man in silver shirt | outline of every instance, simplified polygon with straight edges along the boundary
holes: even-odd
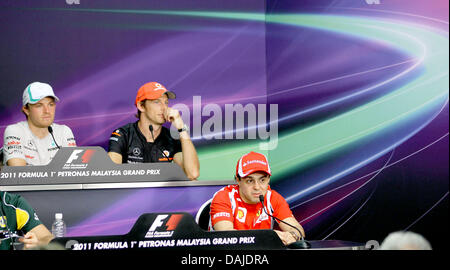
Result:
[[[71,129],[67,126],[53,123],[55,115],[56,103],[60,100],[54,93],[52,88],[48,83],[34,82],[27,86],[23,93],[23,101],[22,111],[26,117],[26,121],[22,121],[8,126],[5,130],[4,134],[3,155],[3,164],[10,166],[41,165],[47,165],[53,158],[60,147],[64,147],[77,146]]]

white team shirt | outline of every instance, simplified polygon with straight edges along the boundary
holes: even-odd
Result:
[[[4,155],[3,162],[6,166],[7,161],[12,158],[20,158],[25,160],[28,165],[47,165],[53,158],[59,149],[54,142],[50,133],[44,138],[40,139],[33,134],[30,129],[26,120],[12,125],[10,125],[5,129],[3,151]],[[54,136],[57,143],[60,147],[74,147],[76,144],[73,133],[69,127],[65,125],[61,125],[53,123],[52,126]]]

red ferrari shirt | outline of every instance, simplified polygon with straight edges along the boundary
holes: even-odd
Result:
[[[246,204],[240,197],[238,185],[229,185],[216,192],[211,203],[209,230],[213,230],[213,227],[217,222],[225,220],[232,222],[234,226],[234,229],[240,230],[261,229],[273,229],[274,224],[272,218],[267,215],[263,209],[261,203],[255,204]],[[266,210],[270,214],[282,220],[293,216],[288,204],[281,195],[269,187],[266,194],[264,203]]]

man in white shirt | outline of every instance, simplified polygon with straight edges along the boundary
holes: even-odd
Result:
[[[3,155],[4,153],[3,164],[10,166],[41,165],[47,165],[53,158],[60,147],[77,146],[71,129],[65,125],[61,125],[53,123],[55,115],[56,103],[59,99],[54,93],[52,88],[49,84],[38,82],[33,82],[26,87],[23,94],[23,105],[22,110],[27,119],[9,126],[5,129],[4,136]]]

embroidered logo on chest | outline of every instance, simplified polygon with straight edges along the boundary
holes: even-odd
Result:
[[[269,219],[269,216],[261,209],[263,208],[259,209],[257,213],[256,214],[256,218],[253,225],[257,224]]]
[[[247,214],[247,210],[246,208],[238,207],[237,212],[236,218],[239,222],[244,223],[245,223],[245,221]]]
[[[141,150],[140,149],[136,147],[137,148],[132,149],[134,150],[132,151],[134,156],[139,156],[141,154]]]

